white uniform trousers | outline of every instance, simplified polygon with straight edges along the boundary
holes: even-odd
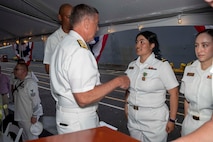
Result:
[[[20,128],[23,128],[22,139],[23,141],[30,140],[38,139],[38,136],[37,135],[33,135],[30,131],[30,128],[32,124],[31,121],[18,121],[18,124]]]
[[[83,110],[79,108],[73,108],[75,109],[69,108],[65,108],[61,106],[57,105],[56,108],[56,121],[58,134],[61,134],[73,132],[83,130],[97,127],[99,124],[99,119],[96,111],[96,107],[94,107],[87,109]]]
[[[129,103],[128,108],[128,124],[127,124],[131,137],[137,139],[142,142],[167,142],[167,138],[168,134],[166,131],[166,126],[168,121],[169,113],[168,108],[166,104],[161,107],[155,108],[137,107],[131,106]]]
[[[184,119],[183,123],[182,124],[181,136],[184,136],[194,131],[200,127],[206,122],[211,119],[211,116],[199,116],[199,120],[196,120],[192,118],[194,117],[190,114],[187,114],[185,118]]]

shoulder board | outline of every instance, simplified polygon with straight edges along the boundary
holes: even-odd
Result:
[[[87,45],[81,40],[80,39],[76,41],[79,43],[80,47],[87,49],[88,49]]]
[[[168,61],[167,59],[163,58],[161,58],[162,63],[163,62]]]
[[[187,62],[187,66],[188,66],[192,65],[194,61],[192,61],[188,63]]]

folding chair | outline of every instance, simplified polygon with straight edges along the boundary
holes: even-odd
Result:
[[[14,142],[19,142],[23,131],[23,128],[19,128],[18,126],[13,124],[11,123],[12,122],[8,123],[7,127],[4,133],[4,135],[9,136],[7,137],[11,137],[11,133],[14,133],[16,136]]]

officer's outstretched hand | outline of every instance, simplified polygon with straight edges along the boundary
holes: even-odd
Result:
[[[128,89],[130,84],[130,80],[129,80],[128,76],[124,75],[122,76],[116,77],[118,78],[120,83],[119,87],[123,89]]]

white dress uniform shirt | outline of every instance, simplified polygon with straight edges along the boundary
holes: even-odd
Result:
[[[126,72],[128,76],[130,79],[130,89],[129,87],[130,94],[127,101],[131,104],[144,107],[157,107],[161,106],[165,104],[166,96],[166,90],[169,90],[179,85],[173,71],[172,71],[171,67],[167,61],[163,62],[155,58],[155,56],[153,52],[144,63],[140,63],[140,58],[130,63]],[[142,79],[144,76],[145,80]]]
[[[186,135],[192,132],[198,128],[211,118],[213,109],[212,85],[212,75],[210,72],[211,67],[205,70],[202,70],[201,67],[200,63],[197,59],[192,65],[186,67],[184,73],[180,90],[180,92],[184,94],[187,101],[189,102],[188,113],[183,122],[182,127],[182,135]],[[195,119],[200,119],[198,120]]]
[[[56,48],[59,42],[63,40],[62,39],[68,34],[64,32],[61,26],[60,27],[59,29],[58,29],[48,37],[46,43],[44,52],[44,56],[43,63],[46,64],[50,64],[52,55]]]
[[[94,114],[96,115],[97,104],[92,104],[87,107],[83,108],[79,107],[72,93],[77,93],[84,92],[88,91],[94,88],[95,86],[100,84],[100,74],[98,70],[97,63],[91,51],[87,49],[86,43],[80,35],[74,31],[70,31],[69,35],[64,38],[57,49],[54,53],[51,60],[50,73],[52,87],[52,93],[58,96],[57,109],[56,117],[57,121],[57,128],[59,133],[66,133],[98,126],[97,118],[95,118]],[[87,120],[80,120],[79,117],[74,118],[77,112],[79,115],[84,113]],[[73,124],[76,121],[80,121],[77,123],[82,126],[77,125]],[[91,114],[86,114],[90,112],[94,113],[92,117]],[[74,117],[70,118],[71,114]],[[61,115],[63,111],[63,118]],[[94,115],[94,120],[92,118]]]
[[[62,41],[64,37],[68,35],[68,34],[64,32],[61,26],[60,27],[60,28],[50,35],[47,39],[45,47],[44,54],[43,64],[49,64],[49,66],[51,62],[51,58],[53,54],[56,49],[58,44]],[[57,100],[57,96],[54,96],[52,93],[52,95],[55,100],[56,102]],[[50,88],[52,89],[51,85]]]

